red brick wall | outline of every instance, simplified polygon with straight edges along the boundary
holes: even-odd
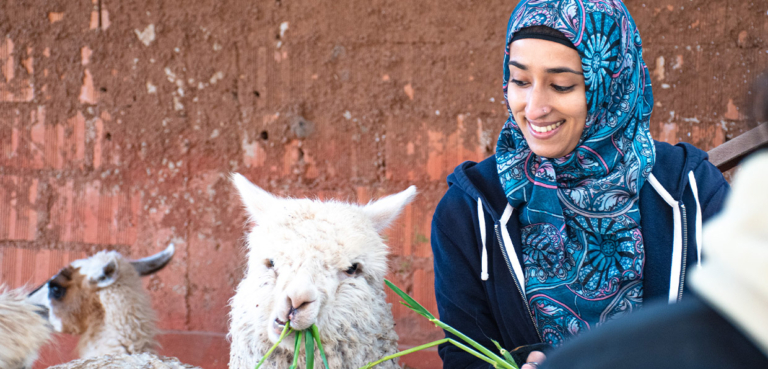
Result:
[[[306,1],[273,1],[5,0],[0,6],[0,282],[13,286],[40,283],[69,261],[109,248],[137,258],[159,251],[170,241],[177,243],[177,255],[166,270],[145,280],[165,330],[164,352],[190,363],[223,369],[226,363],[227,302],[243,272],[242,240],[244,216],[226,175],[237,170],[264,188],[282,195],[331,197],[361,202],[417,184],[421,195],[389,232],[393,273],[389,276],[435,312],[429,226],[432,211],[446,189],[445,178],[462,160],[478,160],[493,154],[497,134],[506,116],[500,87],[503,34],[515,1]],[[668,142],[687,141],[707,150],[750,128],[747,87],[757,73],[768,66],[768,3],[704,0],[628,1],[644,39],[646,61],[653,74],[656,105],[652,121],[653,136]],[[440,332],[395,303],[393,308],[401,341],[407,347],[439,337]],[[71,358],[71,338],[59,347],[48,348],[43,362],[50,364]],[[436,367],[433,353],[404,360],[412,367]]]

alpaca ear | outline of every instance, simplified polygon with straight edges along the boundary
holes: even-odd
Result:
[[[385,230],[397,217],[405,206],[411,202],[417,193],[416,186],[410,186],[409,188],[399,193],[385,197],[377,201],[370,203],[362,208],[364,212],[373,222],[375,228],[379,233]]]
[[[100,274],[96,278],[97,286],[101,288],[107,287],[112,284],[117,280],[118,274],[118,264],[116,260],[112,258],[110,258],[109,262],[102,267]]]
[[[131,264],[141,277],[153,274],[164,268],[171,260],[175,252],[175,245],[171,242],[169,246],[164,250],[154,255],[137,260],[130,261]]]
[[[244,205],[250,217],[250,220],[258,224],[260,219],[266,216],[266,214],[270,208],[277,200],[274,196],[252,183],[239,173],[233,173],[231,176],[231,180],[237,189]]]

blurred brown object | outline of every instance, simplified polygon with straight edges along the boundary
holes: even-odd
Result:
[[[708,152],[710,161],[719,169],[724,172],[738,165],[741,160],[752,153],[760,149],[768,147],[768,70],[759,76],[753,84],[752,88],[751,111],[752,117],[758,126],[721,145],[712,149]]]
[[[753,99],[751,100],[752,106],[751,106],[754,119],[759,124],[768,122],[768,70],[759,75],[754,83],[751,90],[753,94]]]

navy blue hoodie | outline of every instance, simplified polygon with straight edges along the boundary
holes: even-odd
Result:
[[[493,351],[497,351],[491,340],[495,340],[508,350],[542,341],[521,291],[522,285],[513,272],[513,257],[522,265],[519,214],[509,206],[498,177],[495,158],[491,156],[479,163],[463,162],[448,178],[449,189],[438,205],[433,218],[431,238],[435,269],[435,287],[440,319]],[[707,153],[683,142],[675,146],[655,141],[657,158],[651,175],[640,191],[639,207],[646,258],[644,269],[644,302],[662,299],[674,302],[682,298],[686,271],[696,266],[700,256],[701,224],[720,210],[729,186],[718,169],[709,163]],[[450,344],[442,344],[438,350],[446,368],[486,368],[490,365]],[[488,258],[483,260],[483,247]],[[446,336],[454,338],[452,334],[446,332]]]

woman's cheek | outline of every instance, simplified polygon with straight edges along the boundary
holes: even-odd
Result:
[[[515,88],[508,89],[506,98],[511,109],[514,114],[524,109],[525,105],[524,98],[523,94]]]

